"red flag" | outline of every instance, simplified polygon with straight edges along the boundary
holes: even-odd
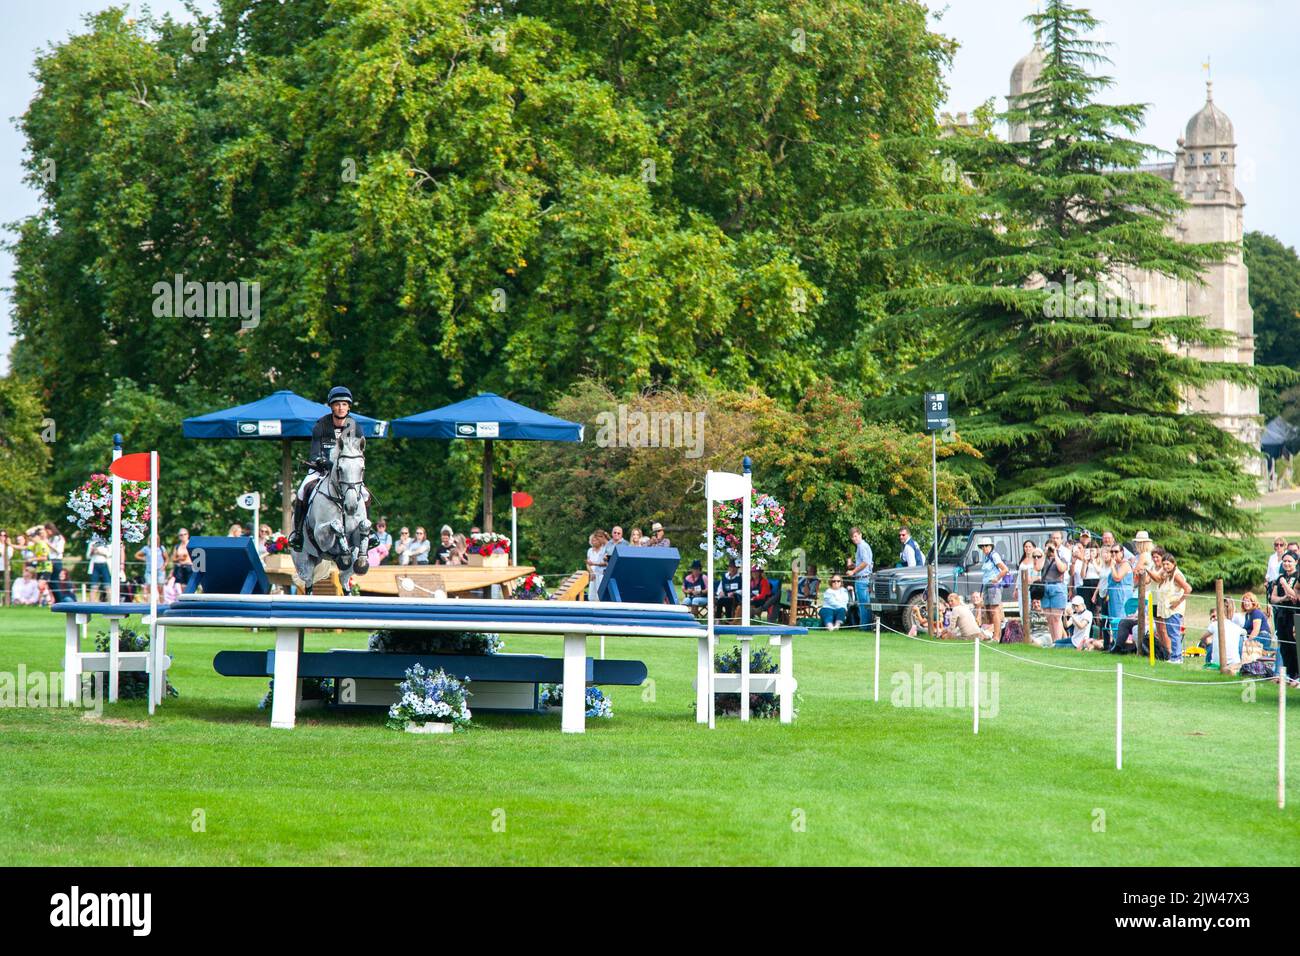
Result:
[[[150,478],[150,452],[124,455],[111,463],[109,469],[111,473],[125,480],[149,482]]]
[[[512,492],[512,503],[515,508],[523,509],[529,507],[533,504],[533,499],[531,495],[525,492]]]

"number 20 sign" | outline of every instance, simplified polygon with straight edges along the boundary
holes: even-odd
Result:
[[[946,428],[949,423],[947,392],[935,392],[933,393],[925,393],[925,431],[940,431]]]

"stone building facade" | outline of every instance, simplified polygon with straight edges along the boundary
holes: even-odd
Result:
[[[1241,243],[1244,235],[1244,198],[1237,186],[1237,146],[1232,122],[1214,102],[1212,84],[1207,82],[1206,104],[1188,121],[1184,136],[1178,138],[1172,161],[1144,168],[1169,180],[1190,205],[1172,226],[1172,233],[1188,243],[1221,242]],[[1206,360],[1254,365],[1253,313],[1248,298],[1248,272],[1240,248],[1225,261],[1208,266],[1203,273],[1204,286],[1136,270],[1115,278],[1126,296],[1149,307],[1154,316],[1203,315],[1210,327],[1228,330],[1234,337],[1229,345],[1215,348],[1183,347],[1187,353]],[[1187,410],[1212,414],[1219,424],[1251,447],[1258,450],[1263,427],[1257,388],[1221,382],[1184,397]],[[1012,69],[1009,94],[1013,101],[1033,89],[1044,67],[1044,51],[1037,45]],[[1023,142],[1029,138],[1029,129],[1020,123],[1009,130],[1010,140]],[[1251,460],[1251,471],[1262,474],[1262,459]]]

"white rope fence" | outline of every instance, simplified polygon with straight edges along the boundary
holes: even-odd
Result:
[[[980,646],[987,643],[989,650],[1020,662],[1056,670],[1109,675],[1110,669],[1071,666],[1042,661],[1007,651],[993,642],[980,640],[935,640],[912,635],[884,625],[878,617],[874,623],[873,682],[872,702],[880,703],[881,633],[886,631],[912,641],[955,648],[973,646],[972,717],[974,736],[979,734],[980,702]],[[1276,677],[1261,677],[1226,680],[1172,680],[1128,672],[1128,678],[1168,685],[1195,687],[1224,687],[1273,681],[1279,684],[1278,703],[1277,804],[1279,809],[1285,809],[1286,703],[1287,675],[1279,663]],[[1115,767],[1117,771],[1123,769],[1123,686],[1125,675],[1122,662],[1117,662],[1114,670],[1116,701],[1115,738]],[[813,627],[808,630],[827,630]]]

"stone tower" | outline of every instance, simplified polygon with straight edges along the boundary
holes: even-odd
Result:
[[[1236,185],[1236,144],[1233,124],[1213,100],[1212,84],[1207,82],[1206,104],[1188,121],[1184,136],[1178,139],[1173,162],[1145,167],[1169,180],[1189,204],[1173,226],[1173,233],[1182,241],[1193,243],[1224,242],[1240,244],[1244,236],[1244,198]],[[1205,267],[1202,286],[1144,272],[1128,275],[1134,299],[1149,305],[1154,316],[1205,315],[1207,327],[1228,330],[1234,338],[1227,346],[1213,348],[1183,347],[1186,353],[1207,361],[1254,365],[1253,311],[1248,298],[1249,276],[1240,247],[1223,261]],[[1187,410],[1212,414],[1219,424],[1251,447],[1258,450],[1263,424],[1259,411],[1258,389],[1219,381],[1186,397]],[[1257,455],[1248,465],[1253,473],[1262,474],[1262,460]]]
[[[1045,51],[1036,41],[1031,51],[1018,61],[1012,71],[1010,80],[1009,107],[1018,104],[1021,98],[1032,91],[1037,85],[1045,64]],[[1029,140],[1029,127],[1026,123],[1011,124],[1008,138],[1012,143],[1025,142]]]
[[[1188,243],[1221,242],[1241,243],[1244,235],[1244,198],[1236,186],[1236,145],[1233,123],[1213,101],[1212,84],[1207,83],[1206,103],[1188,122],[1184,136],[1178,139],[1173,162],[1142,167],[1169,180],[1190,205],[1171,227],[1171,234]],[[1117,283],[1132,300],[1148,305],[1152,316],[1203,315],[1209,327],[1229,330],[1235,338],[1229,345],[1213,349],[1183,347],[1186,353],[1208,361],[1254,365],[1253,312],[1248,301],[1248,273],[1240,247],[1222,262],[1205,267],[1203,286],[1134,270],[1116,277]],[[1258,449],[1263,426],[1257,389],[1223,381],[1185,396],[1186,410],[1211,414],[1222,427],[1254,449]],[[1044,50],[1036,42],[1033,49],[1014,66],[1010,79],[1009,101],[1013,103],[1035,88],[1045,64]],[[1012,143],[1029,140],[1029,126],[1013,123],[1007,135]],[[1246,463],[1249,472],[1263,474],[1262,456],[1256,455]]]

